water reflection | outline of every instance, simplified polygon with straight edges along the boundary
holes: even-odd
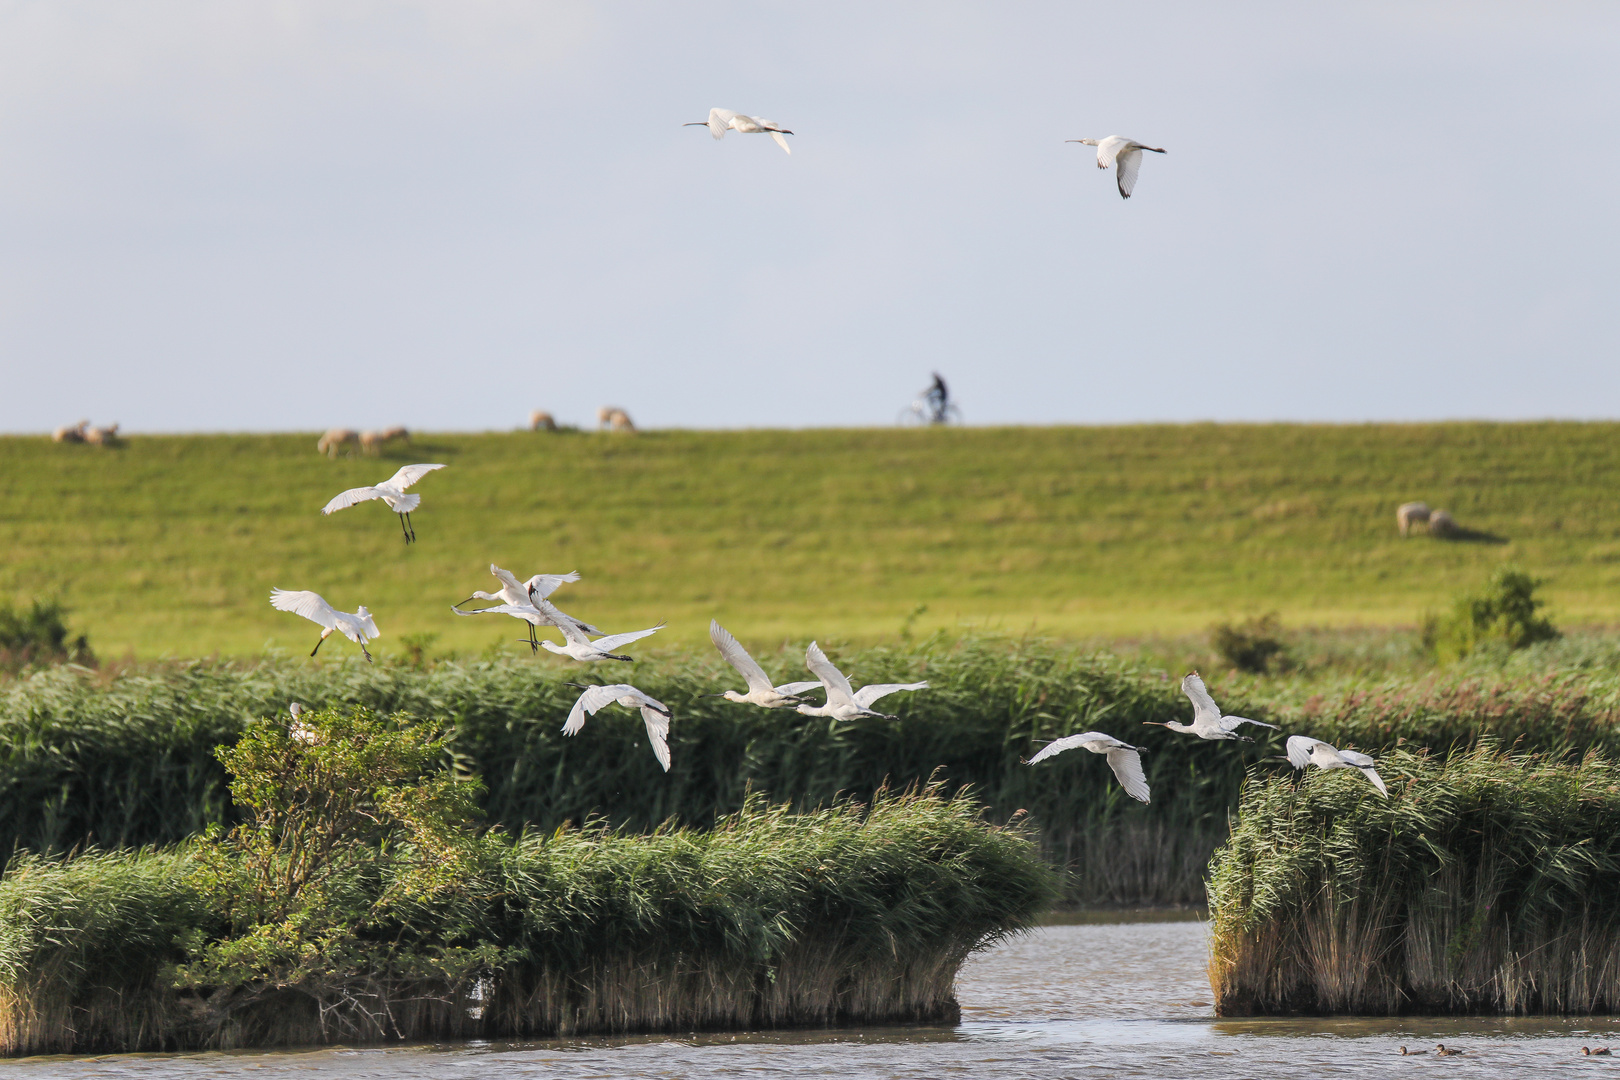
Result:
[[[1460,1069],[1472,1077],[1588,1075],[1620,1067],[1620,1059],[1582,1057],[1580,1046],[1620,1043],[1620,1024],[1604,1019],[1288,1019],[1241,1021],[1214,1020],[1205,973],[1207,931],[1197,921],[1051,926],[977,956],[965,966],[959,984],[963,1021],[956,1028],[873,1028],[860,1030],[580,1039],[527,1043],[198,1054],[28,1059],[11,1065],[21,1076],[89,1078],[373,1078],[580,1078],[736,1077],[741,1078],[969,1078],[976,1080],[1035,1077],[1385,1077],[1391,1070]],[[1399,1057],[1397,1046],[1431,1051],[1438,1041],[1464,1050],[1457,1058]]]

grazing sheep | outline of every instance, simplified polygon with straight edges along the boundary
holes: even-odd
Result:
[[[402,441],[409,444],[411,440],[409,429],[402,425],[386,428],[381,433],[381,437],[384,444],[396,441]]]
[[[114,445],[118,440],[118,434],[119,424],[115,423],[106,427],[91,427],[86,430],[83,437],[86,442],[99,446]]]
[[[358,441],[361,452],[367,454],[375,454],[383,443],[382,433],[375,430],[366,430],[359,433]]]
[[[634,424],[626,411],[618,407],[604,406],[598,410],[598,419],[599,427],[608,427],[615,431],[624,431],[633,432],[637,430]]]
[[[350,444],[358,445],[360,437],[358,432],[351,429],[343,429],[335,428],[329,430],[322,436],[317,445],[318,452],[324,453],[330,458],[335,458],[340,447]]]
[[[1428,531],[1431,536],[1443,538],[1454,535],[1457,531],[1457,527],[1452,515],[1447,511],[1442,509],[1433,511],[1428,518]]]
[[[1397,511],[1397,518],[1400,534],[1403,538],[1408,537],[1411,525],[1420,524],[1430,521],[1431,511],[1425,502],[1410,502],[1401,505]]]
[[[59,427],[53,431],[52,438],[53,442],[81,443],[85,441],[86,435],[86,430],[89,426],[89,420],[82,420],[77,425]]]
[[[550,432],[556,432],[558,427],[553,415],[546,411],[536,410],[530,413],[530,430],[535,431],[543,430]]]

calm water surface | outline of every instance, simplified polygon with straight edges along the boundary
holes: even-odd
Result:
[[[1494,1076],[1620,1076],[1620,1058],[1583,1058],[1580,1046],[1620,1042],[1620,1023],[1606,1020],[1214,1020],[1205,973],[1206,930],[1199,922],[1052,926],[978,956],[965,965],[959,984],[963,1023],[953,1028],[866,1029],[857,1031],[565,1040],[549,1042],[357,1049],[25,1059],[6,1067],[29,1078],[296,1077],[323,1080],[355,1078],[580,1078],[869,1078],[1224,1077],[1387,1077],[1393,1074]],[[1439,1041],[1466,1051],[1460,1058],[1398,1057],[1397,1046],[1432,1048]]]

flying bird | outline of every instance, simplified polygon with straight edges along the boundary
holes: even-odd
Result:
[[[1276,730],[1276,725],[1236,716],[1223,716],[1211,697],[1198,673],[1194,671],[1184,678],[1181,685],[1182,690],[1192,702],[1195,712],[1191,725],[1173,721],[1164,723],[1147,721],[1142,723],[1166,727],[1174,731],[1194,734],[1203,739],[1212,740],[1232,740],[1253,742],[1253,738],[1236,733],[1243,723]]]
[[[1387,799],[1387,788],[1374,767],[1375,761],[1371,756],[1354,751],[1337,749],[1326,742],[1305,736],[1290,736],[1286,745],[1287,760],[1297,769],[1304,769],[1312,763],[1324,770],[1353,768],[1361,771]]]
[[[601,634],[598,628],[568,615],[545,600],[562,584],[579,580],[577,571],[564,575],[536,575],[521,584],[512,573],[491,563],[490,571],[502,584],[496,593],[476,589],[470,597],[451,607],[455,613],[464,616],[489,613],[510,615],[524,620],[529,624],[528,640],[534,653],[538,651],[538,641],[534,633],[535,626],[560,626],[564,621],[573,623],[589,634]],[[460,608],[475,599],[504,602],[496,607],[464,611]]]
[[[790,683],[773,687],[768,677],[761,667],[729,632],[716,621],[711,619],[710,638],[726,661],[742,675],[748,688],[746,693],[729,690],[722,693],[701,695],[705,697],[722,697],[731,702],[751,704],[766,708],[792,708],[800,702],[795,695],[821,685],[819,680]]]
[[[785,152],[792,154],[784,135],[795,133],[763,118],[744,115],[724,108],[711,108],[707,121],[691,122],[682,126],[707,126],[716,140],[721,139],[729,129],[744,133],[767,133]]]
[[[1141,151],[1145,150],[1162,154],[1166,153],[1165,149],[1149,147],[1122,136],[1113,135],[1099,140],[1091,139],[1065,140],[1069,142],[1094,146],[1098,148],[1097,162],[1099,170],[1117,166],[1117,186],[1122,198],[1130,198],[1135,184],[1141,161]]]
[[[831,717],[845,722],[864,716],[898,719],[894,716],[874,711],[870,706],[877,700],[894,692],[928,689],[928,682],[901,684],[873,684],[854,691],[846,677],[828,659],[814,640],[807,649],[806,665],[826,690],[827,702],[825,706],[797,705],[796,712],[808,716]],[[815,684],[789,684],[799,688],[795,693],[811,687]]]
[[[593,686],[569,683],[567,685],[583,688],[583,692],[574,705],[562,730],[565,735],[573,736],[584,726],[586,715],[591,715],[610,704],[615,704],[631,709],[639,708],[645,723],[648,737],[658,761],[666,772],[670,769],[671,761],[668,740],[671,715],[670,710],[660,702],[630,684],[617,684]]]
[[[402,467],[389,479],[373,486],[350,489],[336,496],[322,509],[325,516],[365,501],[382,499],[399,515],[406,544],[416,539],[409,515],[420,503],[420,495],[404,491],[430,472],[445,467],[443,464],[413,464]]]
[[[663,628],[664,624],[644,630],[600,637],[594,642],[590,641],[586,632],[573,622],[564,621],[557,626],[566,640],[566,645],[560,646],[549,640],[543,640],[539,643],[553,653],[569,656],[582,662],[590,662],[608,659],[624,661],[632,661],[632,657],[614,654],[611,650],[648,636]]]
[[[1027,764],[1033,765],[1075,747],[1082,747],[1094,753],[1106,755],[1108,763],[1127,795],[1144,803],[1150,802],[1150,791],[1139,756],[1145,749],[1130,745],[1102,732],[1087,732],[1060,738],[1048,744],[1028,760]]]
[[[312,591],[291,591],[272,588],[269,601],[277,610],[293,612],[323,627],[318,643],[309,655],[314,656],[329,635],[339,632],[359,645],[367,661],[374,659],[364,645],[366,641],[381,636],[372,616],[363,604],[355,613],[342,612],[335,609],[318,594]]]

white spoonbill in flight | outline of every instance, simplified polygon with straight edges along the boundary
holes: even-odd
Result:
[[[1184,733],[1193,733],[1204,740],[1232,740],[1254,742],[1253,738],[1236,733],[1237,729],[1246,724],[1277,730],[1276,725],[1236,716],[1223,716],[1208,692],[1199,674],[1195,671],[1185,677],[1180,687],[1192,702],[1195,711],[1193,721],[1190,725],[1177,722],[1143,722]]]
[[[653,751],[664,771],[670,771],[671,759],[667,741],[670,727],[671,711],[660,702],[630,684],[615,684],[596,686],[568,683],[583,690],[573,707],[562,730],[565,735],[573,736],[583,727],[587,715],[591,715],[610,704],[617,704],[626,708],[640,710]]]
[[[533,631],[536,626],[560,626],[565,621],[574,623],[587,633],[600,634],[598,629],[561,611],[545,599],[562,584],[580,579],[576,571],[565,575],[536,575],[521,584],[512,573],[491,563],[490,572],[503,584],[497,593],[475,590],[471,596],[451,608],[456,614],[465,616],[488,613],[510,615],[528,622],[530,650],[538,652],[538,642]],[[475,599],[505,602],[495,607],[463,612],[460,606]]]
[[[1066,140],[1069,142],[1098,147],[1097,161],[1099,170],[1117,166],[1117,185],[1122,198],[1130,198],[1135,184],[1141,161],[1141,151],[1145,150],[1162,154],[1166,153],[1165,149],[1149,147],[1122,136],[1113,135],[1100,140],[1092,139]]]
[[[791,155],[789,144],[783,136],[795,133],[763,118],[744,115],[724,108],[711,108],[707,121],[691,122],[682,126],[707,126],[716,140],[722,139],[728,130],[734,130],[740,133],[767,133],[786,152]]]
[[[901,684],[872,684],[855,691],[844,674],[831,663],[814,640],[807,649],[806,664],[827,692],[827,704],[823,706],[801,704],[796,707],[797,712],[805,716],[831,717],[841,721],[850,721],[863,716],[897,719],[895,716],[874,711],[870,706],[877,700],[894,692],[928,689],[928,682]],[[798,687],[800,693],[814,684],[789,684]]]
[[[1375,761],[1370,755],[1348,750],[1339,750],[1326,742],[1305,736],[1295,735],[1287,739],[1286,752],[1288,760],[1296,769],[1304,769],[1312,763],[1324,770],[1351,768],[1360,770],[1387,799],[1387,788],[1374,767]]]
[[[269,602],[278,610],[292,612],[320,625],[323,629],[317,644],[310,655],[314,656],[329,635],[337,631],[360,646],[367,661],[374,659],[365,646],[365,641],[381,636],[372,616],[363,604],[355,613],[338,611],[314,591],[291,591],[272,588]]]
[[[539,643],[554,654],[566,655],[583,663],[609,659],[623,661],[632,661],[632,657],[614,654],[611,650],[648,636],[663,628],[664,624],[644,630],[600,637],[594,642],[590,641],[586,634],[576,623],[566,621],[557,626],[566,640],[566,645],[560,646],[549,640],[543,640]]]
[[[773,687],[767,675],[761,667],[730,633],[715,620],[711,620],[710,638],[726,661],[742,675],[748,688],[746,693],[730,690],[716,694],[706,694],[702,697],[722,697],[731,702],[751,704],[766,708],[792,708],[800,703],[797,694],[821,685],[819,680],[790,683]]]
[[[1082,747],[1094,753],[1106,755],[1108,763],[1123,788],[1129,796],[1144,803],[1150,802],[1150,791],[1139,756],[1145,749],[1130,745],[1102,732],[1087,732],[1060,738],[1048,744],[1028,760],[1027,764],[1033,765],[1074,747]]]
[[[371,486],[349,489],[336,496],[322,509],[325,516],[365,501],[382,499],[399,515],[406,544],[415,541],[414,529],[409,518],[410,512],[417,508],[421,500],[419,495],[404,491],[430,472],[446,466],[442,464],[414,464],[401,467],[390,479]]]

